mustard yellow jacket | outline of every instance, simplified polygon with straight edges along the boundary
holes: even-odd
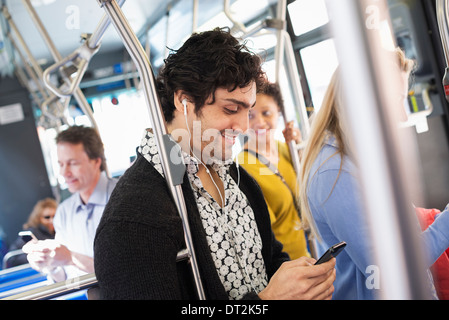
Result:
[[[257,181],[261,188],[268,207],[273,231],[277,240],[283,244],[285,252],[289,254],[291,259],[296,259],[302,256],[310,256],[307,247],[306,237],[297,211],[295,206],[294,195],[298,195],[296,176],[291,160],[287,144],[278,141],[279,159],[279,163],[274,164],[286,183],[277,175],[266,165],[252,153],[245,151],[239,154],[238,159],[239,164]]]

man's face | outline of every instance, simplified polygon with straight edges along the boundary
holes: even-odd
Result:
[[[96,177],[100,171],[101,159],[90,159],[85,151],[82,143],[77,144],[65,143],[57,143],[57,149],[58,163],[60,167],[60,173],[64,178],[68,186],[69,191],[73,193],[78,192],[82,193],[88,191],[93,191],[96,185]]]
[[[238,135],[244,133],[248,128],[249,111],[256,104],[256,84],[253,82],[245,88],[237,88],[231,92],[224,88],[218,88],[215,92],[215,103],[207,104],[213,100],[211,96],[197,116],[192,112],[188,115],[190,130],[192,132],[191,143],[194,152],[197,157],[201,156],[201,160],[206,164],[211,157],[221,160],[227,160],[232,158],[232,148]]]

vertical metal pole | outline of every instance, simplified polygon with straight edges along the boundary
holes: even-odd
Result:
[[[287,0],[279,0],[277,7],[277,20],[283,22],[283,27],[276,31],[277,37],[277,44],[275,50],[275,59],[276,63],[275,74],[275,81],[279,84],[281,71],[284,66],[286,71],[290,71],[289,78],[292,88],[296,114],[300,117],[300,122],[301,132],[304,140],[307,140],[310,133],[310,126],[305,104],[304,97],[298,73],[298,68],[296,63],[294,51],[289,34],[285,29],[286,25],[287,4]],[[298,151],[295,144],[290,144],[291,153],[295,153],[294,157],[297,169],[299,170],[299,162]],[[284,112],[283,116],[286,123],[290,120]]]
[[[311,128],[310,125],[305,101],[304,96],[302,89],[300,78],[298,71],[298,67],[296,61],[295,54],[291,40],[291,39],[287,31],[283,30],[283,35],[285,38],[284,44],[285,46],[285,67],[290,73],[290,79],[291,85],[293,89],[293,93],[294,101],[296,101],[296,111],[300,118],[301,130],[303,138],[306,141],[309,137]]]
[[[386,51],[382,48],[378,31],[380,24],[372,24],[373,20],[366,13],[371,12],[388,14],[386,0],[327,0],[326,4],[329,12],[341,69],[341,78],[345,99],[342,108],[356,156],[363,195],[371,234],[367,235],[375,251],[375,260],[380,271],[381,293],[380,299],[430,299],[427,274],[418,234],[419,226],[409,197],[415,194],[419,179],[416,175],[419,169],[412,167],[418,161],[413,161],[415,154],[405,154],[409,147],[415,143],[412,137],[400,140],[396,111],[399,112],[398,101],[399,90],[395,91],[395,86],[401,81],[399,71],[395,72],[391,64],[396,62],[386,57]]]
[[[99,45],[100,45],[102,39],[111,22],[109,18],[105,13],[102,17],[95,30],[87,41],[88,46],[90,49],[94,49]],[[123,3],[124,5],[125,0],[117,0],[117,2],[118,6],[122,7]]]
[[[193,33],[197,30],[198,24],[198,18],[199,0],[193,0],[192,17],[192,33]]]
[[[42,22],[33,7],[29,0],[22,0],[25,7],[29,13],[38,30],[43,38],[53,57],[56,62],[60,62],[63,59],[50,37]],[[99,128],[94,116],[91,108],[81,89],[78,87],[74,90],[73,96],[86,116],[88,117],[93,127],[98,133],[100,136]],[[96,44],[100,41],[105,30],[109,24],[109,22],[104,20],[104,16],[102,22],[96,30],[94,39],[92,39],[92,43]],[[107,176],[112,176],[106,163],[104,163],[105,169]],[[69,85],[70,80],[63,74],[65,80]],[[120,3],[123,4],[124,0],[120,0]]]
[[[223,7],[223,11],[227,17],[233,24],[232,30],[237,31],[235,32],[240,31],[244,33],[248,32],[247,31],[245,25],[241,22],[236,20],[231,12],[230,4],[230,0],[224,0]]]
[[[279,0],[277,7],[277,20],[284,22],[284,27],[276,31],[277,37],[277,44],[275,50],[275,64],[276,62],[275,71],[275,82],[280,84],[280,78],[281,70],[284,66],[285,38],[283,33],[285,32],[286,10],[286,0]],[[292,159],[292,163],[297,174],[299,176],[300,168],[300,160],[298,151],[295,140],[288,143],[290,155]],[[283,118],[286,125],[290,119],[288,119],[285,110],[282,110]]]
[[[165,121],[155,85],[151,66],[143,48],[115,0],[98,0],[108,15],[112,22],[140,73],[146,102],[148,107],[154,133],[157,141],[157,145],[164,173],[176,206],[181,217],[183,225],[186,245],[190,255],[190,262],[199,300],[204,300],[205,296],[197,262],[190,229],[188,221],[188,216],[181,185],[185,170],[185,166],[183,162],[177,168],[182,168],[182,172],[177,172],[171,161],[169,156],[171,139],[167,132]],[[171,147],[178,146],[174,143]]]
[[[439,30],[445,58],[446,66],[449,67],[449,38],[448,11],[448,7],[447,0],[436,0],[436,10]]]
[[[436,6],[438,25],[443,49],[446,63],[445,73],[442,82],[444,88],[446,100],[449,102],[449,28],[448,21],[449,17],[448,4],[447,0],[437,0]]]
[[[276,17],[278,21],[282,21],[284,24],[282,28],[276,31],[277,39],[277,44],[275,50],[275,60],[276,64],[275,73],[275,81],[279,84],[281,69],[283,65],[285,46],[285,39],[283,35],[283,31],[285,30],[285,26],[287,7],[287,0],[278,0]]]
[[[277,44],[275,50],[275,62],[276,60],[275,76],[276,82],[280,84],[281,69],[285,67],[285,70],[291,72],[288,74],[293,94],[293,100],[295,104],[295,114],[300,116],[300,126],[302,137],[305,142],[308,138],[310,133],[310,125],[307,113],[302,89],[298,73],[298,69],[294,55],[294,51],[289,34],[286,30],[287,2],[286,0],[279,0],[277,6],[277,20],[283,22],[283,27],[276,31],[277,39]],[[290,156],[291,156],[293,166],[298,177],[301,169],[299,153],[296,142],[291,140],[288,144]],[[309,233],[306,232],[307,235],[310,252],[313,258],[317,256],[315,244],[314,240],[310,238]],[[291,119],[288,118],[287,114],[284,109],[283,116],[286,125]]]

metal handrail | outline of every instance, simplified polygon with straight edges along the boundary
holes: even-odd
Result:
[[[69,279],[65,281],[52,284],[17,294],[11,295],[0,300],[42,300],[51,299],[63,296],[70,293],[91,288],[97,285],[98,283],[95,273],[85,275]],[[190,252],[186,249],[182,249],[177,255],[176,262],[188,260],[191,258]],[[10,273],[29,268],[31,266],[27,265],[11,268],[11,270],[6,272]]]
[[[31,269],[30,265],[28,264],[25,264],[5,269],[1,270],[0,273],[0,281],[1,279],[1,278],[8,275],[13,273],[22,271],[27,269]]]
[[[223,11],[228,19],[233,23],[232,31],[235,32],[239,32],[246,33],[247,30],[244,24],[233,17],[230,7],[230,0],[224,0],[223,9]]]
[[[117,31],[129,53],[133,59],[137,67],[142,80],[145,97],[151,118],[159,152],[161,156],[161,161],[169,188],[175,200],[176,206],[182,218],[183,225],[187,249],[183,250],[178,253],[177,262],[188,259],[191,267],[199,299],[205,299],[205,295],[200,276],[194,248],[192,242],[192,238],[188,221],[187,212],[181,186],[185,170],[180,148],[167,133],[163,114],[157,94],[152,72],[151,66],[145,52],[129,24],[116,0],[98,0],[99,4],[103,7]],[[20,294],[8,297],[7,300],[18,299],[48,299],[95,285],[97,281],[94,274],[87,275]],[[175,166],[169,159],[170,151],[174,148],[179,148],[179,165]],[[52,52],[57,60],[62,60],[49,38],[47,40]],[[45,29],[42,30],[45,34]]]
[[[286,57],[285,62],[287,70],[293,70],[291,76],[291,85],[293,89],[293,94],[296,101],[296,111],[300,118],[301,129],[303,137],[302,138],[306,141],[309,137],[311,129],[306,106],[299,75],[296,71],[298,69],[295,57],[295,53],[293,47],[290,36],[287,31],[284,30],[282,34],[285,38],[285,49]]]
[[[52,284],[42,287],[31,290],[4,298],[1,300],[42,300],[51,299],[65,295],[74,292],[90,288],[96,285],[97,281],[96,277],[94,273],[70,279],[65,281]]]
[[[385,62],[387,53],[382,47],[376,28],[369,29],[365,24],[367,6],[373,3],[368,0],[327,0],[326,4],[331,18],[331,30],[334,36],[340,67],[340,78],[344,99],[341,109],[343,120],[348,127],[348,140],[352,143],[357,163],[359,181],[366,211],[367,227],[370,232],[367,236],[373,248],[373,259],[379,272],[375,275],[380,282],[380,298],[389,300],[406,299],[429,299],[430,295],[424,256],[418,236],[418,223],[412,209],[410,196],[420,196],[418,170],[412,148],[414,141],[412,136],[407,136],[407,145],[403,144],[400,134],[405,135],[409,132],[398,131],[395,113],[398,109],[396,96],[401,90],[391,91],[399,82],[400,77],[399,70],[395,73],[387,67],[391,64]],[[388,12],[387,0],[376,2],[376,8],[381,12]]]
[[[65,58],[61,59],[51,66],[46,69],[43,74],[43,80],[47,87],[55,94],[60,97],[68,97],[72,95],[79,86],[91,59],[98,51],[100,49],[101,41],[106,31],[110,25],[110,21],[107,15],[105,13],[94,31],[83,44],[72,53]],[[59,71],[69,65],[72,67],[70,71],[71,75],[76,74],[73,78],[70,75],[66,74],[67,82],[69,84],[68,88],[63,87],[59,88],[52,84],[51,79],[51,75]],[[119,0],[117,4],[121,7],[126,0]]]
[[[63,59],[50,37],[48,33],[34,8],[29,0],[22,0],[23,4],[29,13],[37,29],[41,35],[55,61],[58,62]],[[81,89],[78,87],[73,91],[73,96],[86,116],[88,117],[93,127],[98,131],[98,126],[90,106]],[[70,80],[63,72],[62,74],[64,77],[64,81],[70,85]]]
[[[69,75],[64,70],[61,73],[64,79],[65,83],[70,89],[66,92],[59,90],[53,90],[54,86],[46,86],[51,90],[60,93],[71,93],[84,113],[90,121],[93,128],[99,133],[99,129],[91,108],[83,92],[79,87],[79,83],[83,75],[87,68],[88,63],[87,58],[90,54],[90,58],[98,50],[99,44],[106,30],[110,23],[109,19],[104,15],[101,21],[94,32],[86,42],[86,46],[82,49],[79,50],[78,57],[82,57],[83,59],[80,64],[82,70],[73,83]],[[66,61],[61,55],[53,42],[34,8],[29,0],[21,0],[29,13],[38,30],[57,64]],[[111,176],[110,172],[106,163],[104,163],[107,176]],[[45,72],[44,82],[48,81],[47,73]],[[119,0],[119,4],[122,5],[126,0]]]
[[[54,64],[46,69],[43,74],[43,80],[45,84],[53,93],[62,98],[66,97],[70,97],[78,87],[88,67],[89,62],[92,56],[96,54],[100,47],[100,45],[92,49],[88,47],[87,43],[85,43],[74,52],[65,58]],[[51,75],[59,71],[63,68],[69,65],[73,67],[76,62],[76,68],[71,68],[71,74],[75,74],[75,77],[72,79],[67,73],[66,75],[69,80],[69,87],[64,90],[61,88],[54,86],[51,81]]]
[[[286,43],[290,40],[289,36],[285,30],[285,23],[282,28],[278,29],[276,33],[277,37],[277,44],[275,50],[275,59],[276,63],[275,74],[276,83],[280,84],[280,76],[281,70],[284,65],[284,56],[286,52]],[[300,160],[297,146],[295,141],[293,140],[288,143],[288,145],[290,154],[295,171],[299,177],[300,169]],[[277,19],[281,21],[286,21],[287,5],[286,0],[279,0],[277,6]],[[287,118],[287,114],[284,109],[282,112],[284,121],[286,125],[290,119]],[[294,89],[298,89],[295,85]],[[308,121],[304,122],[308,124]],[[308,137],[304,137],[305,139]]]
[[[198,297],[201,300],[205,299],[205,295],[200,275],[188,220],[187,210],[181,185],[186,168],[181,155],[181,149],[167,132],[166,124],[161,105],[159,101],[151,65],[145,51],[139,41],[129,24],[126,18],[115,0],[97,0],[107,13],[135,64],[141,76],[142,87],[152,123],[152,127],[156,138],[158,150],[161,158],[161,162],[168,186],[172,195],[181,218],[183,224],[185,241],[190,257],[190,264],[192,271]],[[171,161],[169,156],[174,153],[170,150],[177,150],[178,161]]]
[[[41,68],[25,41],[22,35],[16,25],[7,7],[3,5],[2,11],[4,16],[7,21],[10,28],[16,37],[18,42],[24,51],[27,58],[30,63],[31,67],[26,63],[25,57],[22,53],[17,44],[10,33],[7,35],[10,40],[16,51],[19,55],[29,76],[30,76],[36,85],[44,100],[52,96],[44,89],[40,82],[43,76],[43,72]],[[62,110],[63,106],[59,100],[52,100],[58,110]],[[42,106],[35,98],[36,103],[40,106],[44,113],[44,111],[46,106]],[[65,121],[65,117],[63,115],[58,118],[63,118]],[[33,93],[29,90],[32,95]],[[47,116],[49,114],[44,114]]]
[[[275,50],[275,57],[276,65],[275,74],[276,82],[279,83],[280,71],[285,64],[287,70],[298,70],[293,47],[290,36],[286,30],[286,16],[287,4],[286,0],[279,0],[277,7],[278,12],[276,19],[266,19],[257,24],[250,29],[241,28],[242,23],[237,21],[233,17],[231,20],[237,28],[245,33],[240,37],[244,38],[253,37],[263,30],[272,31],[276,32],[277,38],[277,44]],[[300,118],[301,130],[303,140],[307,140],[310,133],[310,125],[303,93],[298,72],[292,72],[291,77],[291,85],[295,102],[295,109]],[[298,147],[293,140],[289,145],[290,153],[295,170],[299,174],[300,166],[300,161],[298,151]],[[290,120],[284,111],[283,116],[285,123],[289,122]],[[232,17],[228,7],[227,12],[228,17]],[[225,0],[225,9],[227,0]]]
[[[289,151],[295,171],[299,177],[301,169],[299,151],[307,140],[310,134],[310,125],[304,97],[298,72],[297,73],[298,68],[292,43],[290,36],[286,30],[287,4],[287,0],[279,0],[277,6],[277,20],[283,22],[282,27],[278,28],[276,33],[277,37],[277,44],[275,52],[276,66],[275,74],[277,83],[280,83],[280,74],[281,70],[284,65],[286,70],[290,70],[290,80],[294,101],[295,101],[296,115],[299,115],[299,119],[303,143],[299,145],[293,140],[288,143]],[[309,237],[310,231],[305,229],[308,240],[308,244],[311,255],[315,258],[318,258],[314,241]],[[285,124],[294,119],[289,119],[285,110],[282,110]]]
[[[446,99],[449,103],[449,21],[449,6],[447,0],[437,0],[436,4],[437,18],[440,36],[441,41],[444,53],[446,65],[445,72],[442,81],[443,86]]]
[[[281,70],[284,65],[286,70],[295,70],[289,74],[296,114],[299,118],[300,126],[303,142],[299,144],[292,140],[288,144],[289,152],[294,169],[299,177],[300,167],[300,161],[299,150],[303,149],[310,134],[311,129],[303,92],[298,72],[298,67],[296,62],[295,53],[290,36],[286,30],[287,0],[279,0],[277,6],[277,14],[275,19],[265,19],[254,25],[251,29],[247,29],[242,22],[237,21],[232,15],[229,8],[229,1],[225,0],[224,4],[226,16],[235,24],[233,29],[237,29],[243,33],[242,38],[257,37],[263,30],[268,31],[275,32],[277,40],[275,51],[275,60],[276,64],[275,71],[275,82],[279,84]],[[281,110],[285,124],[295,119],[290,119],[285,110]],[[315,246],[313,241],[309,241],[309,246],[312,256],[316,256]]]
[[[447,0],[436,0],[436,8],[437,18],[440,35],[441,40],[445,57],[446,65],[449,68],[449,41],[448,8]]]
[[[2,263],[2,269],[6,269],[7,267],[7,261],[11,258],[25,253],[23,251],[22,249],[16,249],[18,250],[13,250],[6,253],[3,258]]]

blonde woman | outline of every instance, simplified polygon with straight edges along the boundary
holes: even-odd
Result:
[[[341,241],[347,242],[346,249],[338,256],[336,265],[337,275],[334,285],[335,289],[333,299],[374,299],[379,288],[367,279],[371,274],[368,267],[375,264],[373,249],[366,240],[369,233],[364,218],[364,213],[361,200],[361,194],[356,176],[357,165],[351,155],[352,151],[347,138],[346,129],[341,119],[339,108],[342,102],[342,93],[338,69],[333,77],[329,86],[322,106],[315,118],[308,144],[302,156],[302,169],[300,175],[300,201],[303,218],[311,229],[318,240],[318,254],[322,254],[328,247]],[[444,234],[448,234],[449,221],[435,226],[432,232],[423,233],[423,238],[433,258],[437,258],[449,244]],[[398,49],[396,53],[400,70],[404,79],[402,96],[406,97],[408,86],[408,78],[414,66],[413,62],[405,58],[404,53]],[[444,219],[449,219],[447,214]]]
[[[55,215],[58,204],[53,198],[45,198],[45,199],[38,201],[30,215],[28,220],[23,227],[27,230],[36,231],[36,235],[39,240],[39,233],[42,233],[42,238],[54,238],[55,231],[53,223],[53,219]],[[36,230],[39,229],[40,231]]]

